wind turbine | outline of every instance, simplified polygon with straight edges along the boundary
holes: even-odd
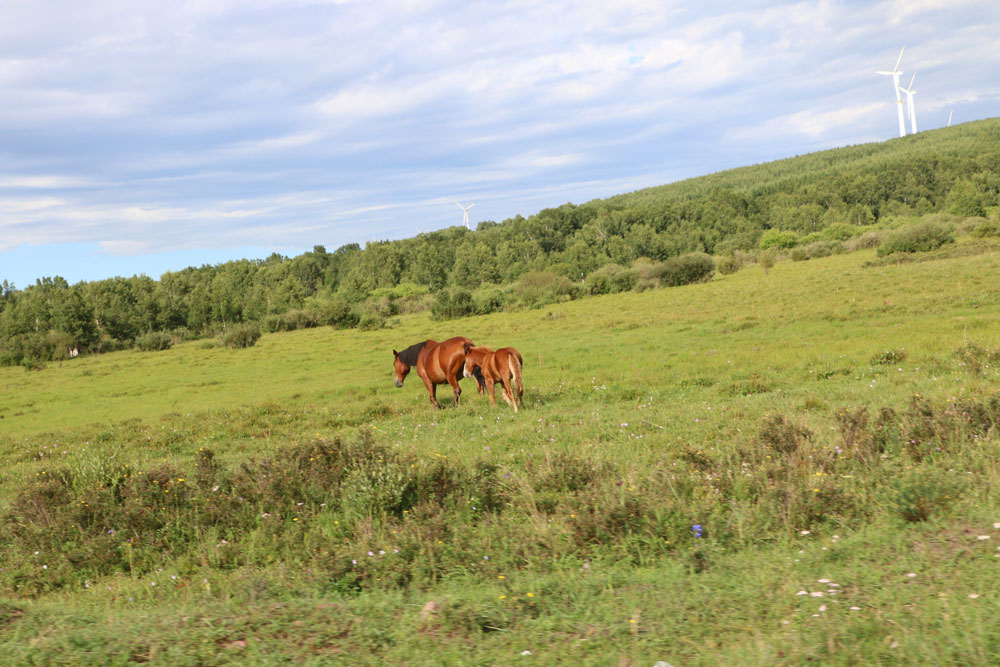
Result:
[[[913,97],[917,92],[912,89],[915,76],[915,72],[911,77],[910,85],[906,88],[900,88],[907,95],[907,111],[911,124],[911,134],[917,134],[917,127],[915,113],[915,109]]]
[[[463,224],[468,228],[466,229],[471,229],[470,225],[470,221],[468,211],[477,204],[473,203],[468,206],[463,206],[457,201],[455,201],[456,205],[463,210]]]
[[[948,122],[948,127],[950,127],[952,123],[953,108],[950,110]]]
[[[905,47],[905,45],[901,50],[893,71],[877,71],[878,74],[893,76],[894,89],[896,96],[900,137],[905,136],[905,127],[904,116],[900,92],[899,77],[903,72],[898,69]]]

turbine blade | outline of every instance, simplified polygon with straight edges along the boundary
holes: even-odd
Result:
[[[462,208],[464,211],[464,207],[457,201],[453,202],[460,208]]]
[[[476,203],[473,203],[469,205],[466,210],[470,209],[476,205]]]
[[[905,44],[901,49],[897,62],[893,70],[897,69],[901,61],[902,56],[905,49]]]

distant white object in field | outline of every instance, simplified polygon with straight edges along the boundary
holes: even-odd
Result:
[[[898,118],[900,137],[905,136],[905,127],[904,114],[902,104],[902,100],[900,95],[901,89],[899,83],[899,77],[903,72],[898,69],[905,47],[905,45],[901,50],[893,71],[880,71],[876,72],[883,75],[892,76],[897,105]]]
[[[900,88],[907,95],[907,113],[910,119],[911,127],[911,134],[917,134],[917,127],[914,102],[913,97],[917,92],[913,89],[913,84],[915,77],[915,72],[911,77],[910,85],[906,88]]]
[[[467,229],[471,229],[470,225],[470,221],[468,211],[470,209],[476,205],[476,203],[473,203],[467,206],[463,206],[457,201],[455,201],[456,205],[463,210],[463,223]]]
[[[73,347],[75,348],[70,349],[69,351],[69,355],[72,359],[73,358],[77,357],[79,353],[77,348]]]

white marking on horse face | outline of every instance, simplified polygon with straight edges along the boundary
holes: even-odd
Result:
[[[463,369],[463,373],[465,378],[470,378],[475,376],[469,371],[468,366],[464,366]]]

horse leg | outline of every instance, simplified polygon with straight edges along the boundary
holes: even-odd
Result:
[[[496,401],[495,394],[495,381],[491,378],[487,378],[486,381],[487,390],[491,401],[491,406],[495,406]]]
[[[513,409],[515,413],[518,411],[518,407],[514,399],[513,389],[511,388],[509,379],[505,376],[501,376],[502,384],[502,397]]]
[[[455,377],[449,377],[449,381],[454,391],[454,396],[453,405],[456,406],[459,404],[460,395],[462,391],[458,382]]]
[[[436,398],[436,385],[429,380],[428,378],[424,377],[423,380],[429,394],[430,400],[433,406],[439,409],[442,407]]]

